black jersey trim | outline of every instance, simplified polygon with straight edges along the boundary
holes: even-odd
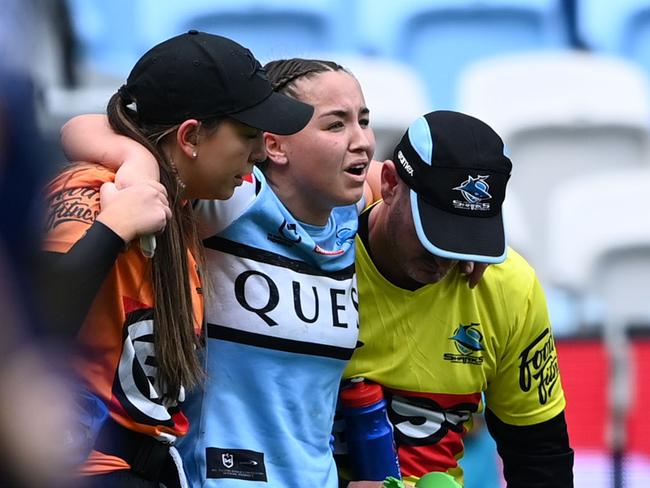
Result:
[[[308,264],[302,261],[293,259],[268,251],[257,248],[216,236],[213,236],[204,240],[203,243],[206,248],[219,251],[239,257],[248,259],[278,267],[286,268],[299,273],[316,276],[322,276],[341,281],[351,279],[354,275],[355,267],[351,265],[341,270],[329,272]]]
[[[317,356],[343,360],[349,360],[354,352],[355,348],[348,348],[300,341],[283,338],[268,336],[235,329],[212,323],[207,323],[207,336],[211,339],[216,339],[248,345],[287,352]]]

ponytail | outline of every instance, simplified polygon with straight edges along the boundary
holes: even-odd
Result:
[[[134,140],[148,149],[157,159],[160,170],[160,182],[166,188],[172,215],[163,232],[157,236],[157,250],[151,261],[151,273],[154,297],[153,317],[154,325],[154,345],[157,363],[159,385],[164,398],[177,399],[181,386],[189,387],[196,386],[202,378],[203,372],[196,350],[198,338],[194,330],[195,320],[192,303],[192,291],[189,277],[188,248],[196,255],[200,270],[202,266],[202,254],[191,206],[183,202],[174,166],[160,147],[166,135],[173,133],[176,126],[141,127],[137,121],[137,108],[130,104],[134,103],[122,89],[110,99],[107,109],[108,119],[113,130]]]

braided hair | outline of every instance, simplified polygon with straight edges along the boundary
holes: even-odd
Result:
[[[300,99],[299,93],[296,87],[296,81],[304,77],[308,78],[321,73],[331,71],[343,71],[350,74],[344,67],[332,61],[297,58],[286,59],[271,61],[264,66],[272,85],[274,91],[290,96],[293,98]]]

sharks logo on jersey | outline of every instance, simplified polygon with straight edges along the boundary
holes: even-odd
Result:
[[[275,243],[290,247],[300,243],[302,241],[302,237],[297,233],[297,226],[295,222],[289,222],[285,219],[279,227],[277,233],[268,233],[267,239]]]
[[[457,349],[461,354],[466,355],[483,350],[481,343],[482,339],[482,335],[476,327],[479,323],[473,323],[469,325],[460,325],[453,335],[450,339],[454,340]]]
[[[477,175],[475,178],[468,174],[468,179],[453,189],[460,191],[465,201],[453,200],[454,207],[465,210],[470,210],[485,211],[490,210],[490,204],[485,201],[493,198],[489,192],[489,186],[486,180],[490,175]]]
[[[461,354],[444,353],[443,358],[447,361],[478,365],[482,364],[483,359],[479,354],[484,349],[482,343],[483,337],[482,333],[478,330],[480,323],[471,323],[467,325],[460,324],[449,339],[453,341],[456,349]]]

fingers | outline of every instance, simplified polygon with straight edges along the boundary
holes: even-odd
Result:
[[[477,286],[477,285],[481,280],[486,269],[488,268],[489,264],[485,263],[476,263],[471,273],[468,278],[468,283],[470,288],[472,289]]]
[[[466,275],[470,275],[472,272],[474,268],[474,262],[470,261],[460,261],[459,264],[461,273],[465,274]]]
[[[158,206],[157,204],[158,211],[157,218],[159,222],[159,228],[154,231],[154,233],[158,234],[162,233],[165,228],[167,223],[172,217],[172,211],[170,207],[166,189],[163,185],[156,181],[148,180],[147,182],[143,182],[148,188],[148,190],[153,191],[152,199],[157,200]],[[154,206],[151,210],[154,212]]]
[[[105,182],[100,188],[100,204],[101,208],[108,206],[118,195],[119,191],[114,183],[110,182]]]
[[[109,227],[127,242],[139,236],[154,234],[162,232],[172,216],[172,211],[169,206],[167,193],[163,185],[153,180],[146,180],[120,190],[112,183],[105,183],[100,189],[100,200],[101,210],[97,219]]]
[[[486,269],[488,268],[489,264],[485,263],[477,263],[469,261],[460,261],[459,264],[461,273],[467,276],[469,288],[473,290],[481,280]]]
[[[169,206],[165,204],[164,208],[165,214],[165,220],[167,221],[171,220],[172,216],[172,212],[170,207]]]

